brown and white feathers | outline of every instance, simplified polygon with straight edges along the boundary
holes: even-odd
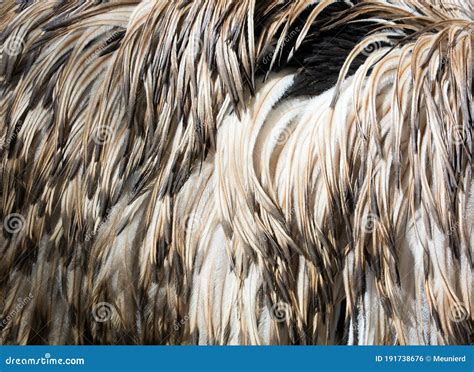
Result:
[[[1,218],[5,225],[0,239],[1,343],[90,344],[94,343],[181,344],[465,344],[473,341],[473,307],[474,184],[472,178],[473,131],[473,4],[469,1],[320,1],[234,0],[152,1],[119,0],[63,2],[4,1],[0,8]]]

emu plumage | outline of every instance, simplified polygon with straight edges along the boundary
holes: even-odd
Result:
[[[5,1],[0,6],[0,112],[1,218],[5,225],[0,239],[1,343],[21,344],[157,343],[162,344],[462,344],[472,342],[474,305],[472,289],[474,204],[472,172],[473,134],[473,10],[471,1],[337,1],[229,0],[155,1],[117,0],[64,2]],[[97,306],[106,304],[107,320],[97,318]],[[26,299],[18,311],[18,299]]]

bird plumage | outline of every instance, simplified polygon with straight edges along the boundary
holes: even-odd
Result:
[[[0,288],[3,299],[0,309],[3,318],[16,311],[0,332],[1,343],[318,344],[455,344],[472,342],[473,323],[472,268],[473,223],[472,138],[473,31],[472,6],[469,2],[405,1],[159,1],[120,0],[67,2],[4,2],[1,6],[0,102],[1,218],[5,225],[0,241]],[[17,298],[27,299],[18,311]]]

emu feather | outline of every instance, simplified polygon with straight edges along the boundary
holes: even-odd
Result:
[[[472,176],[473,132],[473,10],[471,1],[341,1],[206,0],[164,1],[117,0],[89,2],[3,2],[0,6],[0,165],[2,233],[0,237],[0,342],[4,344],[347,344],[471,344],[474,326],[473,303],[474,185]],[[18,298],[29,300],[13,317]]]

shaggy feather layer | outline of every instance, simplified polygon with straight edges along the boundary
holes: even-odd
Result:
[[[473,20],[469,2],[416,1],[350,2],[335,6],[333,1],[159,1],[122,0],[87,2],[5,2],[1,5],[0,104],[1,219],[6,221],[15,213],[22,228],[5,227],[0,240],[1,343],[23,344],[159,343],[244,344],[465,344],[473,341],[473,304],[474,187],[472,177],[473,129]],[[317,88],[331,81],[331,52],[316,56],[320,37],[362,22],[366,34],[348,43],[337,41],[344,64],[337,71],[337,84],[322,93]],[[101,310],[107,311],[107,321],[101,322]]]

